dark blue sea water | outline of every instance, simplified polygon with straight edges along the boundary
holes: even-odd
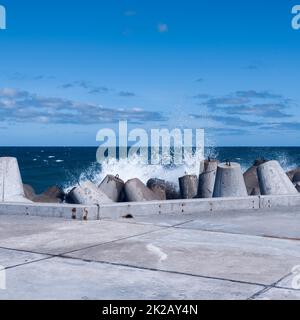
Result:
[[[92,179],[95,174],[101,170],[101,166],[96,163],[96,147],[0,147],[0,156],[12,156],[18,159],[24,184],[30,184],[35,188],[37,192],[41,192],[51,186],[56,185],[65,187],[76,183],[84,171],[85,176]],[[287,170],[300,165],[300,147],[221,147],[213,149],[213,153],[222,161],[227,159],[233,161],[239,162],[244,170],[252,164],[254,160],[258,158],[273,159],[279,160],[282,166]]]

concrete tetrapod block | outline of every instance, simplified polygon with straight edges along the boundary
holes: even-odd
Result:
[[[198,192],[197,197],[200,198],[212,198],[214,189],[216,174],[219,161],[215,160],[206,160],[202,162],[201,167],[202,171],[200,173],[198,187]]]
[[[158,196],[160,200],[166,200],[166,183],[164,180],[158,179],[149,179],[147,183],[147,187],[151,190]]]
[[[248,195],[252,196],[257,195],[261,195],[259,185],[257,174],[257,167],[262,164],[267,162],[267,160],[259,159],[257,160],[255,160],[254,164],[243,174],[247,190],[248,194]]]
[[[290,180],[293,181],[295,175],[299,172],[300,172],[300,168],[298,167],[294,169],[287,172],[286,173]]]
[[[300,192],[300,172],[296,172],[293,177],[293,183],[297,191]]]
[[[30,200],[26,199],[25,195],[21,176],[19,168],[17,159],[9,157],[0,158],[0,201],[5,202],[15,202],[30,203]]]
[[[167,180],[166,185],[166,196],[167,200],[176,200],[181,198],[180,190],[179,189],[178,185],[172,182],[168,182]]]
[[[289,178],[283,169],[277,161],[270,161],[261,165],[257,169],[258,178],[261,192],[262,195],[278,195],[293,194],[297,194],[298,192]]]
[[[179,179],[179,183],[181,195],[182,199],[192,199],[196,197],[198,192],[198,177],[195,175],[187,175],[180,178]]]
[[[247,197],[248,195],[240,165],[241,164],[235,163],[223,163],[218,165],[215,184],[214,190],[213,197]]]
[[[300,192],[300,182],[296,182],[298,183],[293,183],[297,191]]]
[[[293,182],[296,183],[300,182],[300,172],[296,172],[294,176],[293,177]]]
[[[40,194],[36,194],[35,191],[32,186],[25,184],[23,185],[25,197],[31,201],[35,202],[36,203],[62,203],[65,199],[65,193],[60,187],[56,186],[51,187],[47,189],[47,190]]]
[[[113,202],[107,195],[97,188],[97,186],[92,183],[93,182],[87,181],[83,183],[82,183],[77,187],[71,190],[68,196],[77,204],[88,205],[96,205],[113,203]]]
[[[107,175],[105,179],[103,180],[99,186],[99,190],[105,194],[114,202],[118,202],[121,198],[125,183],[117,176]]]
[[[132,179],[128,181],[127,181],[125,185],[125,190],[126,200],[129,202],[137,202],[150,201],[159,200],[159,196],[157,196],[154,192],[144,185],[144,183],[138,179]]]

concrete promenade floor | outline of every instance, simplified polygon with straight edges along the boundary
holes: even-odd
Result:
[[[300,283],[300,210],[288,208],[275,211],[259,211],[223,212],[213,214],[153,216],[114,220],[90,221],[80,221],[49,218],[6,215],[0,215],[0,265],[6,268],[6,290],[0,289],[0,299],[169,299],[300,299],[300,290],[297,290],[297,278]],[[291,270],[299,264],[298,278]]]

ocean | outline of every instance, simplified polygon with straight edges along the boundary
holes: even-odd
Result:
[[[106,174],[118,175],[124,180],[136,177],[145,182],[150,178],[156,177],[172,181],[176,183],[179,176],[186,173],[193,174],[197,174],[199,169],[199,159],[190,159],[186,165],[176,168],[157,166],[151,166],[139,163],[139,158],[119,160],[111,159],[101,165],[97,163],[96,158],[97,147],[0,147],[0,157],[11,156],[18,159],[23,181],[25,184],[29,184],[33,186],[37,193],[41,193],[51,186],[57,185],[66,189],[70,188],[80,181],[85,179],[89,179],[95,182],[100,182]],[[300,147],[215,147],[206,149],[205,153],[222,161],[228,160],[240,163],[244,171],[251,166],[254,160],[260,158],[278,160],[285,170],[291,169],[300,165]]]

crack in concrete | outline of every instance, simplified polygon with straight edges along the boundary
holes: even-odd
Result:
[[[269,291],[270,289],[275,288],[280,289],[284,289],[280,287],[277,287],[277,284],[284,280],[286,278],[290,275],[292,274],[290,273],[289,273],[270,285],[266,286],[265,287],[265,288],[259,291],[254,294],[249,298],[247,299],[249,300],[253,300],[260,296],[261,295]]]
[[[239,232],[219,230],[214,230],[202,228],[195,228],[189,227],[191,228],[186,228],[182,227],[178,228],[178,226],[174,226],[174,227],[179,229],[180,230],[186,230],[199,231],[215,233],[226,234],[238,235],[245,236],[250,236],[262,238],[267,238],[281,240],[296,241],[300,241],[300,238],[299,238],[279,237],[270,235],[258,234],[245,233]],[[187,223],[182,223],[185,224]]]
[[[32,264],[34,263],[43,261],[48,260],[53,258],[55,257],[49,256],[46,257],[30,261],[25,262],[3,268],[6,270],[12,269],[18,267],[20,267],[26,265]]]

